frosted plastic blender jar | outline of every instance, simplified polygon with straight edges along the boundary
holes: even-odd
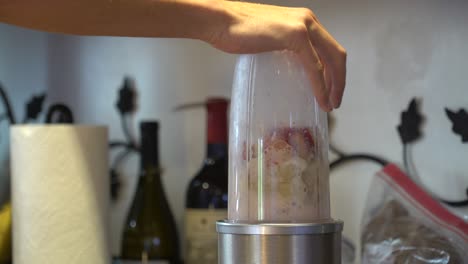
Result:
[[[309,80],[296,56],[288,52],[273,52],[254,55],[244,55],[239,58],[236,69],[231,101],[231,113],[229,143],[229,189],[228,220],[217,222],[217,228],[219,235],[219,264],[282,263],[286,264],[303,263],[322,263],[331,264],[340,263],[340,251],[342,222],[332,220],[330,216],[327,115],[319,107],[314,98]]]

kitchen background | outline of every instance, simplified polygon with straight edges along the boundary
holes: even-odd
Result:
[[[345,152],[369,152],[402,165],[402,146],[396,128],[400,121],[400,115],[413,97],[420,98],[421,111],[425,117],[422,139],[413,145],[413,159],[419,175],[425,187],[447,200],[465,200],[468,183],[468,145],[451,131],[452,125],[444,111],[445,106],[457,112],[460,108],[468,109],[468,26],[468,2],[461,0],[444,1],[440,0],[350,1],[327,0],[289,1],[262,1],[267,3],[310,7],[326,27],[348,51],[347,89],[342,107],[333,112],[334,125],[330,133],[333,144]],[[170,203],[181,232],[183,222],[184,192],[189,180],[198,171],[205,152],[205,111],[201,109],[174,113],[173,108],[180,104],[203,100],[209,96],[230,96],[234,66],[237,56],[220,52],[202,42],[188,40],[96,37],[81,37],[42,33],[0,24],[0,81],[10,96],[17,116],[23,117],[24,104],[32,94],[47,92],[47,103],[63,102],[69,105],[80,123],[103,124],[110,126],[110,139],[124,138],[115,104],[124,76],[134,77],[139,94],[139,107],[135,121],[145,118],[158,118],[161,122],[161,158],[165,171],[163,179]],[[332,216],[345,221],[344,234],[359,245],[360,223],[370,181],[379,166],[363,161],[339,167],[331,174]],[[122,225],[137,178],[138,160],[134,155],[124,165],[122,178],[123,186],[118,200],[112,204],[112,251],[118,255]],[[8,126],[3,121],[0,132],[1,155],[0,204],[8,197]],[[466,207],[455,212],[461,215],[468,215]]]

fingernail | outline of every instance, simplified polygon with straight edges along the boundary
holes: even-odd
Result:
[[[335,109],[339,108],[341,104],[341,100],[333,100],[333,98],[330,98],[329,104]]]
[[[330,98],[328,102],[328,106],[332,109],[331,110],[335,108],[335,104],[334,104],[332,99]]]
[[[325,106],[326,107],[325,111],[327,112],[331,112],[333,109],[333,107],[331,103],[329,102],[327,102]]]

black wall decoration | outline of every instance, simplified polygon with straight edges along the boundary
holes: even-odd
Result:
[[[453,132],[461,137],[463,143],[468,143],[468,113],[464,110],[466,109],[461,109],[457,112],[451,111],[450,109],[446,108],[445,107],[445,111],[447,115],[447,116],[452,123],[452,130]]]
[[[414,142],[420,138],[422,134],[420,127],[423,121],[423,116],[419,113],[417,101],[414,97],[410,102],[407,110],[401,113],[401,124],[397,127],[398,133],[399,131],[400,138],[403,144]]]
[[[419,101],[414,98],[410,101],[407,110],[402,111],[401,118],[401,123],[398,125],[397,130],[403,145],[403,158],[405,170],[409,176],[414,179],[416,173],[414,168],[414,164],[412,161],[412,157],[410,149],[410,145],[414,144],[419,139],[422,137],[421,125],[424,120],[424,117],[421,113],[419,107]],[[461,109],[456,113],[446,108],[444,109],[448,117],[451,121],[453,125],[452,129],[454,133],[462,137],[462,142],[464,143],[468,142],[468,113],[463,109]],[[449,201],[438,197],[434,197],[442,202],[450,206],[457,207],[463,207],[468,206],[468,198],[456,201]],[[466,196],[468,197],[468,186],[466,192]],[[436,196],[432,193],[433,196]]]
[[[135,83],[133,79],[129,77],[125,77],[122,85],[118,92],[118,97],[115,105],[120,116],[121,126],[125,137],[124,141],[119,140],[110,142],[109,146],[111,150],[117,149],[121,149],[113,161],[110,168],[111,186],[111,195],[113,200],[117,199],[119,195],[119,191],[121,187],[121,180],[119,177],[119,167],[126,159],[130,154],[139,152],[139,147],[132,133],[132,118],[137,109],[137,91],[135,87]]]

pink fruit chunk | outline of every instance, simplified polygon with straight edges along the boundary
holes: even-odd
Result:
[[[267,136],[263,137],[263,149],[266,161],[274,165],[287,160],[293,156],[297,156],[307,161],[314,159],[315,149],[315,143],[313,137],[313,132],[311,128],[302,127],[296,128],[285,127],[283,128],[276,128]],[[242,156],[243,160],[248,160],[257,158],[258,151],[256,142],[248,147],[244,141],[242,148]]]
[[[313,133],[311,129],[303,127],[301,128],[291,128],[288,127],[284,128],[279,128],[274,130],[271,134],[271,141],[278,140],[282,140],[292,147],[296,155],[304,159],[305,160],[309,161],[314,158],[314,153],[315,143],[313,139]]]
[[[288,135],[288,142],[293,148],[296,152],[298,156],[308,161],[314,158],[314,143],[311,130],[307,128],[299,128],[297,129],[291,129]]]
[[[286,161],[290,159],[293,155],[293,150],[291,146],[285,141],[281,139],[273,139],[266,144],[264,150],[264,154],[267,167],[269,165],[277,165]]]

